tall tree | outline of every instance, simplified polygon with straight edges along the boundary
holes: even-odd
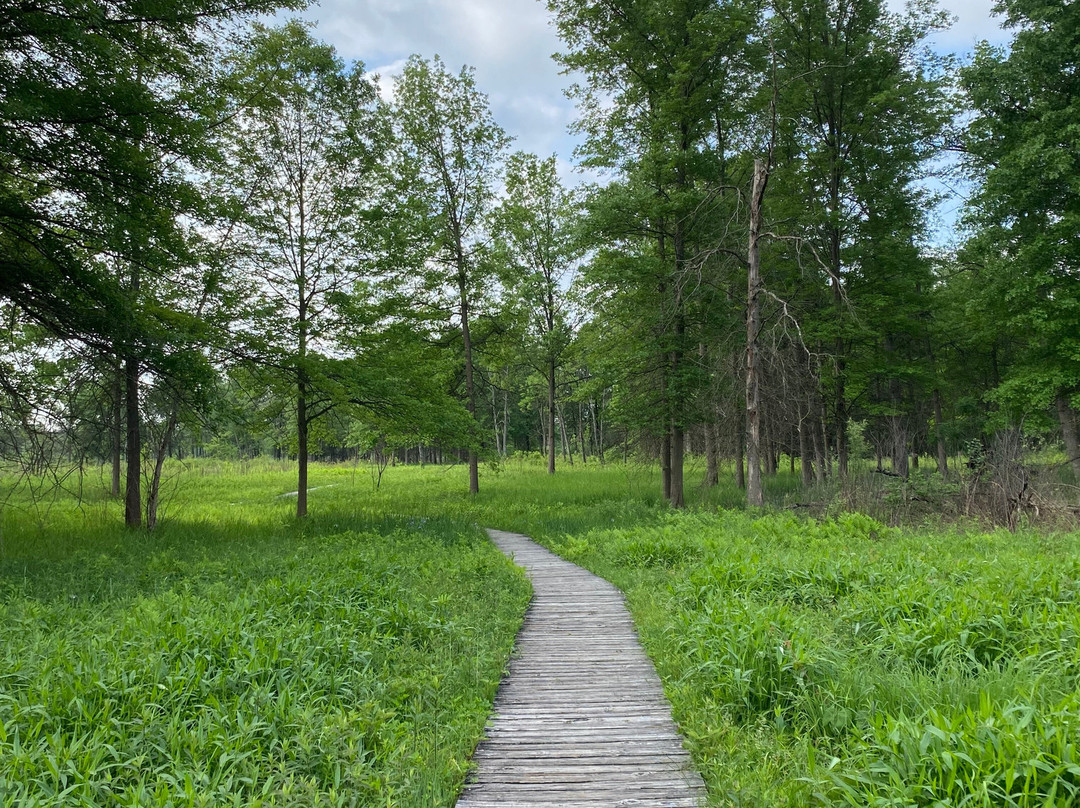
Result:
[[[1080,271],[1080,186],[1076,180],[1080,173],[1080,65],[1080,7],[1065,0],[1000,0],[994,9],[1017,34],[1007,51],[982,43],[971,66],[962,71],[962,82],[975,113],[963,140],[980,185],[968,211],[975,232],[965,249],[966,265],[980,275],[975,291],[982,306],[998,315],[994,328],[1004,327],[1021,350],[1013,366],[1006,368],[993,396],[1014,418],[1049,410],[1057,416],[1072,466],[1080,479],[1080,451],[1075,432],[1075,410],[1080,394],[1080,337],[1075,326],[1080,316],[1080,289],[1075,279]]]
[[[575,227],[580,206],[559,181],[555,156],[540,161],[534,154],[516,153],[508,160],[506,171],[506,195],[494,213],[494,226],[500,254],[497,258],[503,277],[503,284],[511,298],[524,303],[529,335],[535,347],[526,354],[539,363],[536,369],[544,374],[547,388],[546,432],[549,473],[555,474],[556,375],[562,364],[571,339],[571,329],[568,293],[574,271],[582,251]]]
[[[0,13],[0,294],[59,338],[80,342],[116,359],[127,425],[126,522],[133,527],[141,522],[140,384],[144,373],[165,374],[173,340],[188,341],[167,308],[157,305],[160,288],[171,280],[174,267],[191,266],[189,222],[201,216],[201,201],[192,180],[206,161],[206,132],[216,122],[207,109],[205,89],[225,22],[274,9],[283,3],[258,0],[225,3],[214,0],[190,0],[151,7],[137,1],[91,2],[5,5]]]
[[[884,345],[889,335],[856,334],[866,320],[860,312],[859,289],[867,300],[887,294],[886,287],[925,270],[914,265],[926,207],[916,184],[929,157],[936,153],[950,111],[945,107],[940,77],[921,48],[928,34],[944,23],[930,2],[912,4],[905,16],[890,14],[881,0],[775,0],[770,26],[779,68],[781,130],[788,139],[779,149],[792,159],[778,159],[777,177],[794,209],[803,210],[800,235],[812,247],[816,265],[830,289],[831,309],[821,310],[811,335],[833,352],[830,379],[838,474],[847,475],[849,457],[847,431],[851,402],[864,391],[851,389],[850,361],[861,339],[876,339]],[[905,268],[897,258],[897,249],[910,260]],[[886,276],[875,281],[877,271]]]
[[[420,271],[426,290],[439,294],[450,292],[462,340],[466,408],[476,418],[477,397],[471,325],[476,297],[484,279],[485,264],[480,260],[486,237],[486,217],[492,205],[503,153],[511,140],[493,119],[486,96],[477,89],[472,69],[464,68],[454,76],[437,56],[431,63],[413,55],[395,81],[394,117],[401,134],[402,182],[415,202],[419,228],[430,246]],[[474,444],[468,451],[470,494],[479,492],[478,454]]]
[[[277,367],[292,386],[295,398],[298,469],[297,517],[306,516],[310,426],[336,403],[321,381],[323,358],[335,345],[335,295],[352,291],[365,266],[365,213],[375,193],[377,166],[386,143],[375,88],[359,62],[346,67],[330,46],[315,41],[303,23],[292,21],[277,29],[256,26],[253,38],[234,59],[238,97],[252,100],[233,117],[226,157],[231,170],[228,182],[236,199],[247,265],[252,271],[252,335],[264,361]]]
[[[548,0],[567,51],[557,57],[566,68],[583,72],[587,82],[575,88],[582,116],[578,125],[587,137],[581,151],[587,165],[617,170],[623,190],[598,197],[593,206],[606,239],[652,243],[648,253],[641,253],[634,281],[628,275],[620,285],[647,284],[652,303],[655,355],[647,362],[656,380],[656,412],[662,420],[660,451],[664,494],[675,507],[682,507],[685,439],[694,387],[699,378],[691,353],[697,351],[690,299],[702,266],[703,231],[711,227],[714,207],[710,202],[723,178],[724,154],[730,145],[727,112],[741,101],[746,89],[745,74],[760,13],[755,3],[732,2],[723,5],[707,0],[667,3],[643,0],[619,3],[594,3],[583,0]]]

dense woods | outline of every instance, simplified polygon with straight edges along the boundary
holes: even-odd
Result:
[[[1080,401],[1080,134],[1079,8],[1063,0],[1001,0],[997,10],[1014,35],[1007,50],[982,45],[968,61],[932,53],[926,37],[948,23],[929,1],[892,14],[879,0],[547,2],[564,47],[556,60],[576,78],[578,163],[605,180],[570,185],[551,156],[513,152],[471,70],[414,55],[384,94],[360,63],[346,63],[298,21],[274,27],[250,21],[282,2],[194,0],[149,8],[133,0],[0,9],[0,456],[9,469],[62,483],[84,465],[106,463],[129,526],[154,526],[167,458],[271,455],[298,459],[297,515],[306,514],[307,459],[468,463],[471,492],[480,488],[480,465],[517,452],[544,454],[547,468],[633,456],[660,463],[664,498],[683,506],[688,462],[701,464],[706,486],[733,473],[752,504],[762,504],[762,480],[787,462],[807,488],[874,470],[906,479],[928,460],[942,479],[965,469],[994,480],[1009,522],[1030,495],[1025,453],[1038,449],[1059,472],[1080,477],[1076,408]],[[935,176],[946,172],[971,181],[955,250],[935,241]]]

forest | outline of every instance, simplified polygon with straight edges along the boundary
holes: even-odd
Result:
[[[1080,806],[1080,438],[1080,5],[1064,0],[997,0],[1009,43],[948,56],[930,45],[951,20],[932,0],[912,0],[902,13],[877,0],[545,0],[576,109],[574,155],[517,151],[472,68],[416,53],[387,76],[342,56],[301,19],[305,0],[26,0],[0,8],[0,806],[451,806],[461,789],[530,598],[529,580],[491,545],[480,527],[519,531],[620,588],[714,806]],[[956,187],[964,197],[954,223],[941,206]]]
[[[548,3],[565,49],[555,57],[576,79],[578,164],[600,180],[567,187],[552,156],[516,153],[470,71],[415,55],[383,90],[360,63],[347,64],[299,21],[270,26],[253,18],[282,4],[191,1],[160,9],[127,2],[4,11],[2,272],[3,340],[0,454],[11,468],[66,479],[76,469],[106,463],[129,526],[155,525],[165,459],[197,456],[297,458],[300,516],[306,512],[306,460],[354,457],[468,463],[475,493],[481,465],[520,451],[545,454],[549,467],[616,456],[660,462],[664,498],[682,507],[687,462],[704,465],[706,486],[733,468],[750,504],[762,504],[762,481],[786,461],[807,486],[848,479],[863,463],[903,479],[923,461],[946,480],[960,463],[978,468],[1004,499],[987,509],[1007,524],[1033,503],[1024,453],[1055,448],[1050,476],[1072,482],[1080,467],[1075,414],[1080,385],[1078,338],[1076,9],[1066,2],[1003,1],[999,13],[1015,34],[1007,50],[981,46],[969,60],[937,55],[925,41],[949,20],[929,3],[891,14],[881,2]],[[935,176],[963,176],[972,184],[954,249],[935,243]]]

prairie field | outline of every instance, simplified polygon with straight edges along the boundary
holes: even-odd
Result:
[[[529,597],[528,582],[484,539],[480,525],[524,532],[622,588],[715,805],[1080,806],[1080,534],[988,531],[971,523],[897,529],[855,512],[827,512],[813,520],[783,506],[787,482],[771,480],[773,506],[756,512],[733,508],[738,492],[719,487],[679,513],[660,505],[655,468],[620,464],[568,468],[549,478],[539,466],[511,461],[482,475],[480,495],[468,498],[464,467],[388,468],[378,488],[364,465],[312,466],[309,518],[299,524],[292,515],[292,471],[286,464],[204,462],[173,477],[161,527],[152,534],[122,531],[119,506],[103,494],[99,477],[84,479],[81,499],[68,492],[34,500],[25,489],[5,490],[0,568],[0,794],[4,805],[306,805],[451,806],[462,782]]]

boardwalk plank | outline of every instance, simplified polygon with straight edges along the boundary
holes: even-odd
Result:
[[[704,786],[683,748],[653,666],[641,647],[621,593],[609,583],[543,549],[523,535],[488,530],[498,547],[527,570],[533,582],[534,598],[519,635],[506,679],[501,686],[487,733],[474,755],[475,768],[456,808],[696,808],[704,803]]]

